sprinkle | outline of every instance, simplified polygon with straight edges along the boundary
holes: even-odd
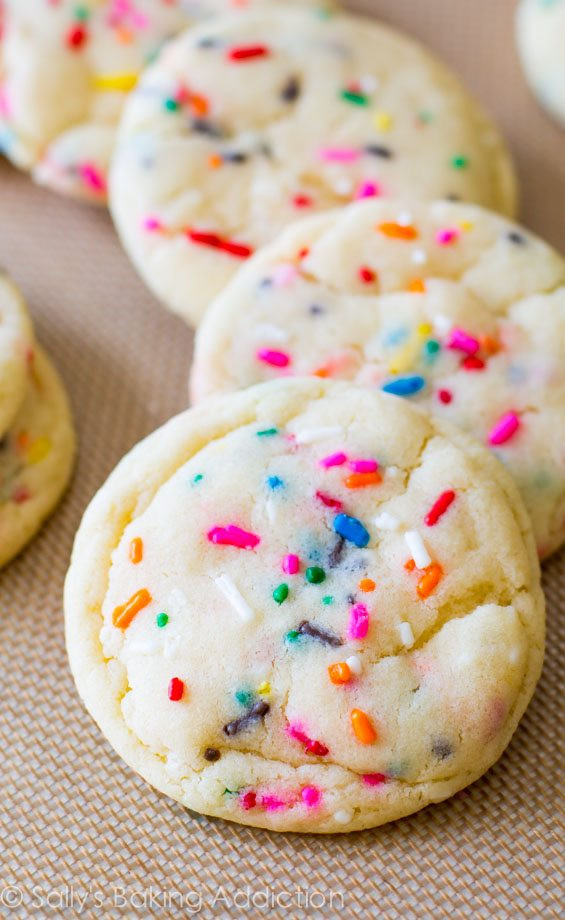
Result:
[[[247,708],[253,704],[254,700],[254,695],[251,691],[247,690],[237,690],[234,694],[236,701]]]
[[[349,461],[348,465],[354,472],[363,473],[370,473],[376,471],[379,465],[375,459],[358,459],[356,460]]]
[[[459,170],[464,169],[469,165],[469,160],[467,156],[461,155],[456,155],[451,158],[451,163],[454,168]]]
[[[372,283],[376,280],[376,273],[370,268],[366,266],[361,266],[358,271],[359,278],[362,282],[367,284]]]
[[[325,468],[330,468],[330,467],[343,465],[347,460],[346,454],[342,452],[337,452],[319,460],[319,464]]]
[[[356,708],[351,711],[350,717],[353,730],[356,737],[362,744],[369,745],[374,743],[377,738],[377,734],[369,718],[366,713]]]
[[[152,216],[148,216],[143,219],[142,223],[142,227],[148,232],[157,232],[163,229],[163,226],[161,222],[158,218]]]
[[[413,646],[415,639],[412,628],[410,623],[406,621],[398,623],[398,630],[402,644],[407,648],[409,648]]]
[[[423,575],[419,581],[417,587],[417,593],[421,599],[426,599],[433,591],[439,582],[443,574],[443,571],[440,565],[436,563],[432,563],[431,565],[427,566]]]
[[[250,246],[231,240],[220,237],[218,234],[208,232],[194,231],[189,229],[186,232],[187,237],[194,243],[223,251],[236,257],[245,259],[253,254],[253,250]]]
[[[452,504],[455,499],[455,492],[452,490],[445,490],[438,498],[424,518],[425,524],[428,526],[434,526]]]
[[[209,762],[215,762],[219,760],[221,756],[220,752],[217,748],[207,747],[203,755],[205,760]]]
[[[370,472],[356,472],[349,475],[344,481],[345,486],[349,489],[357,489],[379,484],[382,482],[382,476],[377,470]]]
[[[264,718],[270,709],[270,705],[263,700],[257,702],[242,716],[224,725],[223,730],[226,735],[233,736]]]
[[[368,632],[369,626],[369,613],[367,607],[363,604],[359,603],[354,605],[350,611],[349,620],[347,630],[347,636],[349,639],[358,640],[365,638]]]
[[[393,154],[390,148],[380,144],[372,144],[365,147],[365,152],[369,154],[380,158],[389,160],[393,158]]]
[[[142,560],[143,556],[143,542],[141,538],[137,537],[132,539],[129,546],[129,557],[130,561],[134,564],[138,564]]]
[[[425,546],[421,536],[418,531],[412,530],[405,533],[404,538],[413,558],[416,567],[420,569],[424,569],[431,564],[432,560]]]
[[[361,154],[359,150],[355,148],[342,147],[327,147],[319,150],[318,155],[321,160],[327,162],[350,163],[354,162],[360,158]]]
[[[356,190],[355,195],[355,200],[361,200],[369,198],[376,197],[380,194],[380,188],[377,183],[370,181],[363,181]]]
[[[273,490],[275,490],[284,486],[284,482],[280,477],[276,476],[269,476],[267,479],[267,483],[269,487]]]
[[[410,281],[408,285],[407,290],[412,293],[426,293],[426,285],[423,279],[419,278],[415,278]]]
[[[227,545],[243,549],[254,549],[260,542],[260,536],[246,531],[234,525],[229,525],[226,527],[215,526],[208,532],[207,536],[209,541],[217,545]]]
[[[223,574],[215,578],[215,582],[218,588],[221,592],[231,604],[243,622],[250,622],[254,617],[254,613],[251,607],[247,603],[237,588],[230,576]]]
[[[334,813],[333,817],[336,822],[343,825],[349,824],[353,818],[353,812],[349,810],[345,809],[341,809]]]
[[[322,603],[326,606],[332,605],[334,601],[334,597],[330,595],[329,595],[322,597]]]
[[[286,729],[288,736],[296,740],[305,745],[305,752],[316,756],[326,756],[329,752],[329,748],[319,741],[310,739],[299,724],[289,724]]]
[[[362,774],[362,781],[367,785],[373,787],[381,785],[387,781],[387,776],[382,773],[368,773],[366,774]]]
[[[159,628],[164,628],[167,624],[169,620],[169,615],[165,612],[160,612],[156,617],[156,626]]]
[[[283,558],[282,565],[282,570],[284,573],[292,575],[297,573],[299,570],[299,557],[294,554],[288,554]]]
[[[96,193],[105,193],[107,188],[106,180],[98,168],[93,163],[84,163],[77,168],[82,181]]]
[[[241,46],[233,47],[227,50],[227,56],[229,60],[236,61],[242,61],[262,57],[266,57],[270,55],[270,50],[265,45],[249,45],[247,46]]]
[[[271,692],[271,687],[270,682],[264,681],[257,687],[257,693],[260,695],[269,695]]]
[[[375,590],[376,584],[372,579],[368,578],[364,578],[360,580],[358,587],[361,591],[365,593],[369,593]]]
[[[148,589],[144,588],[134,593],[130,599],[123,605],[116,607],[113,612],[112,619],[113,625],[118,628],[125,630],[131,623],[136,615],[149,604],[153,601]]]
[[[456,228],[447,228],[437,232],[435,239],[438,244],[444,246],[451,245],[456,242],[459,236],[459,230]]]
[[[324,629],[313,624],[304,619],[299,625],[297,631],[299,636],[305,636],[335,648],[339,647],[343,644],[340,638],[332,631]]]
[[[312,566],[307,568],[305,573],[305,577],[308,582],[312,584],[319,584],[323,582],[326,577],[325,571],[321,567],[317,566]]]
[[[48,456],[51,450],[51,443],[47,437],[40,437],[35,440],[28,450],[26,458],[29,465],[35,465],[39,463]]]
[[[134,72],[122,72],[124,73],[104,74],[97,74],[93,76],[92,83],[95,89],[99,91],[106,91],[129,92],[134,88],[138,80],[138,73]]]
[[[374,520],[374,524],[378,529],[389,530],[396,530],[399,526],[399,520],[387,511],[382,511]]]
[[[163,107],[166,111],[175,112],[179,110],[180,106],[179,101],[173,98],[166,98],[163,103]]]
[[[467,355],[460,364],[462,368],[467,371],[472,371],[483,370],[485,367],[485,362],[480,358],[474,355]]]
[[[287,82],[281,91],[281,98],[286,102],[293,102],[299,97],[301,90],[301,86],[299,78],[293,75],[289,77]]]
[[[296,444],[306,444],[313,443],[320,440],[324,440],[328,438],[340,436],[343,432],[343,428],[340,426],[322,426],[318,427],[306,428],[296,434]]]
[[[256,432],[257,437],[269,437],[278,434],[278,428],[272,427],[267,429],[263,429]]]
[[[274,589],[273,594],[273,598],[278,605],[282,604],[288,597],[289,591],[288,584],[283,583]]]
[[[72,50],[79,50],[86,42],[88,38],[88,33],[85,27],[79,24],[76,24],[71,27],[66,34],[65,39],[65,44]]]
[[[345,89],[340,92],[340,96],[344,101],[360,106],[366,106],[369,104],[369,100],[367,96],[361,92],[357,92],[353,90]]]
[[[411,253],[411,261],[415,264],[424,264],[427,262],[428,258],[427,254],[425,250],[420,248],[416,248]]]
[[[169,700],[174,701],[180,701],[184,693],[185,687],[184,682],[177,677],[173,677],[170,681],[168,687],[168,696]]]
[[[271,366],[283,368],[288,366],[291,362],[290,356],[285,352],[269,349],[260,349],[256,355],[257,359]]]
[[[309,196],[302,193],[294,196],[292,200],[293,205],[298,208],[310,207],[313,203],[313,199]]]
[[[444,404],[448,404],[452,402],[453,397],[452,393],[446,389],[440,389],[437,394],[439,401]]]
[[[488,438],[488,443],[494,446],[502,444],[506,442],[516,433],[520,426],[520,420],[518,416],[515,412],[511,411],[501,417],[496,423],[489,433]]]
[[[328,494],[318,490],[315,494],[317,499],[323,503],[327,507],[338,509],[342,509],[342,503],[341,501],[330,496]]]
[[[333,523],[334,531],[358,547],[363,548],[369,543],[370,535],[360,520],[342,513],[336,516]]]
[[[469,355],[474,355],[479,350],[480,346],[478,339],[471,335],[461,328],[453,328],[450,333],[447,343],[447,347],[453,350],[459,350],[464,352]]]
[[[377,229],[384,235],[392,239],[410,241],[418,238],[418,232],[415,227],[409,224],[405,225],[398,222],[384,222],[379,225]]]
[[[330,665],[328,668],[329,677],[331,682],[336,685],[340,685],[348,683],[351,679],[351,672],[347,662],[338,662]]]
[[[362,663],[360,658],[356,655],[352,655],[346,659],[346,663],[350,670],[355,676],[359,676],[362,672]]]
[[[301,799],[307,807],[314,807],[320,803],[321,799],[321,792],[317,787],[311,786],[306,786],[301,791]]]
[[[383,385],[382,390],[393,395],[405,397],[413,395],[421,391],[426,386],[425,379],[419,375],[410,375],[412,376],[400,377]]]
[[[375,126],[377,130],[383,132],[387,132],[391,130],[393,123],[392,116],[388,112],[384,111],[377,111],[375,114]]]
[[[250,810],[256,807],[256,792],[249,791],[242,796],[240,801],[241,807],[245,810]]]

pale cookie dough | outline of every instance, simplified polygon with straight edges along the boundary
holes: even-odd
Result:
[[[59,377],[42,349],[36,347],[27,393],[22,406],[11,427],[0,441],[0,566],[4,565],[19,552],[35,534],[59,500],[69,480],[72,468],[75,440],[67,398]]]
[[[245,387],[274,377],[312,374],[343,379],[397,393],[467,430],[492,449],[515,478],[532,518],[540,556],[549,555],[565,538],[565,261],[545,243],[509,221],[471,205],[443,203],[405,205],[375,200],[298,223],[252,260],[210,308],[197,336],[192,377],[192,399]]]
[[[31,320],[26,306],[18,290],[0,270],[0,438],[13,420],[23,401],[29,381],[31,362],[35,346]]]
[[[305,379],[269,383],[186,411],[141,443],[122,461],[88,508],[77,536],[65,592],[67,646],[77,687],[88,709],[120,756],[154,786],[196,811],[270,829],[325,833],[373,827],[444,799],[478,778],[503,752],[534,690],[543,656],[544,605],[530,523],[514,484],[501,465],[468,435],[398,399],[344,383]]]
[[[523,68],[530,87],[540,103],[561,125],[565,127],[565,0],[521,0],[516,13],[516,40]]]
[[[155,66],[146,71],[124,111],[110,182],[111,208],[124,245],[144,280],[164,303],[194,324],[210,302],[254,249],[267,242],[298,216],[326,209],[360,197],[406,195],[429,198],[454,196],[476,201],[507,213],[515,210],[515,188],[511,162],[497,130],[449,71],[423,48],[385,26],[352,15],[322,19],[286,9],[215,21],[187,32],[168,46]]]
[[[6,18],[3,41],[4,73],[0,62],[0,149],[19,167],[32,171],[35,180],[59,191],[98,202],[105,201],[108,168],[114,144],[116,125],[126,96],[135,84],[141,70],[152,61],[165,40],[199,19],[227,12],[241,12],[251,7],[267,5],[269,0],[118,0],[59,0],[55,3],[47,0],[5,0]],[[323,8],[322,2],[311,1],[315,12]]]

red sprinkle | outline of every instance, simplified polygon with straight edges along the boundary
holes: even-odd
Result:
[[[65,37],[65,42],[68,47],[73,50],[78,50],[86,43],[88,36],[87,30],[82,25],[78,24],[72,26],[67,33]]]
[[[308,207],[312,206],[313,202],[311,197],[307,195],[303,194],[297,194],[293,199],[293,203],[295,207],[301,208]]]
[[[484,360],[476,356],[469,355],[461,361],[461,366],[468,371],[481,370],[485,368],[485,364]]]
[[[256,58],[270,56],[270,51],[268,47],[263,45],[251,45],[247,46],[239,46],[228,49],[227,56],[229,60],[236,61],[241,61]]]
[[[362,779],[365,784],[372,787],[380,785],[387,782],[387,778],[386,774],[381,773],[369,773],[365,774],[362,774]]]
[[[168,687],[168,698],[172,701],[180,701],[184,693],[184,684],[182,680],[174,676],[170,681]]]
[[[359,279],[364,283],[373,283],[376,279],[376,274],[373,270],[366,266],[361,266],[358,271]]]
[[[441,494],[425,517],[425,524],[428,526],[434,526],[447,510],[453,502],[456,496],[454,490],[446,490]]]
[[[256,355],[259,360],[272,366],[284,368],[288,366],[291,362],[290,356],[285,352],[269,349],[260,349]]]
[[[440,389],[437,394],[440,401],[445,404],[449,404],[452,401],[453,397],[452,393],[448,390],[444,389]]]
[[[256,800],[256,793],[251,791],[243,794],[241,798],[241,805],[243,809],[248,810],[255,808],[257,803]]]
[[[342,509],[343,505],[341,501],[330,496],[328,494],[318,490],[315,494],[318,499],[327,507],[338,509]]]
[[[189,229],[185,233],[191,241],[198,244],[223,251],[236,257],[245,259],[249,257],[253,254],[253,250],[250,246],[220,237],[218,234],[207,232],[194,231]]]

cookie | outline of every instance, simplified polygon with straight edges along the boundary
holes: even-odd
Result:
[[[523,68],[530,87],[540,103],[561,125],[565,125],[565,0],[521,0],[516,12],[516,41]]]
[[[189,409],[138,445],[119,465],[88,508],[77,536],[65,592],[67,646],[77,687],[87,707],[117,752],[155,787],[198,812],[270,829],[325,833],[372,827],[444,799],[479,777],[502,754],[532,693],[542,662],[544,616],[538,564],[529,520],[511,477],[487,451],[466,434],[389,395],[334,381],[299,379],[269,383]]]
[[[514,476],[531,515],[540,555],[547,556],[565,539],[565,261],[546,244],[509,221],[471,205],[444,203],[403,205],[385,201],[371,201],[297,223],[249,263],[211,307],[197,335],[191,387],[194,400],[282,376],[311,375],[344,379],[404,396],[473,434],[494,452]]]
[[[13,420],[24,398],[29,379],[29,369],[34,347],[34,336],[30,317],[26,306],[18,290],[0,270],[0,438]]]
[[[49,360],[41,348],[36,347],[27,392],[22,406],[11,427],[0,442],[0,566],[4,565],[20,551],[35,534],[57,503],[70,478],[74,451],[74,435],[67,398],[61,382]]]
[[[108,168],[114,144],[115,130],[124,100],[136,82],[141,69],[155,57],[164,41],[198,19],[224,12],[245,10],[249,5],[265,5],[268,0],[164,0],[58,0],[57,4],[43,0],[6,0],[5,65],[3,77],[0,69],[0,147],[16,165],[32,172],[36,180],[59,191],[98,202],[105,201]]]
[[[121,126],[110,182],[111,208],[124,245],[144,280],[163,302],[190,322],[198,322],[208,304],[252,252],[298,216],[324,210],[356,198],[404,194],[420,197],[462,197],[511,213],[515,206],[514,181],[510,159],[494,127],[449,71],[423,48],[381,24],[358,17],[339,15],[325,20],[285,9],[214,21],[187,32],[170,44],[155,66],[149,69],[128,101]]]

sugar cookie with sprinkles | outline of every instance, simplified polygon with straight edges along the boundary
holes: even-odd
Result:
[[[227,12],[242,12],[255,6],[269,5],[269,0],[105,0],[56,0],[5,0],[5,22],[2,53],[5,67],[0,64],[0,148],[16,165],[31,172],[36,180],[61,192],[97,202],[105,202],[108,169],[114,143],[116,125],[126,96],[136,83],[140,72],[157,54],[164,41],[198,20]],[[314,11],[325,8],[321,2],[311,1]]]
[[[45,519],[55,507],[69,481],[73,463],[75,440],[68,402],[63,386],[50,361],[41,348],[36,346],[31,366],[30,378],[25,399],[11,427],[0,441],[0,566],[4,565],[18,553],[36,533]]]
[[[125,248],[150,289],[167,305],[193,324],[199,320],[208,304],[256,248],[272,239],[281,228],[299,217],[365,197],[403,195],[427,198],[458,197],[512,213],[515,207],[514,178],[509,156],[494,126],[449,71],[423,48],[384,25],[358,17],[339,15],[323,19],[296,10],[280,9],[215,21],[184,33],[168,46],[155,65],[146,71],[124,109],[110,181],[110,205]]]
[[[554,250],[519,226],[475,206],[442,202],[407,206],[385,201],[371,201],[299,222],[253,259],[210,308],[197,335],[191,387],[194,400],[282,376],[307,375],[344,379],[405,397],[468,431],[493,450],[515,478],[533,520],[540,556],[547,556],[565,540],[565,261]]]
[[[77,536],[65,590],[67,648],[79,693],[102,731],[125,761],[157,788],[195,811],[269,829],[327,833],[373,827],[444,799],[478,778],[503,752],[531,696],[543,661],[544,607],[530,522],[512,479],[488,451],[463,432],[401,400],[345,383],[305,378],[264,384],[187,410],[141,443],[122,461],[87,509]],[[123,796],[135,792],[124,777]]]
[[[565,128],[565,0],[521,0],[516,10],[516,40],[523,68],[530,86],[540,104]]]
[[[0,438],[13,420],[24,399],[30,376],[30,367],[35,345],[31,319],[20,292],[0,270]]]

